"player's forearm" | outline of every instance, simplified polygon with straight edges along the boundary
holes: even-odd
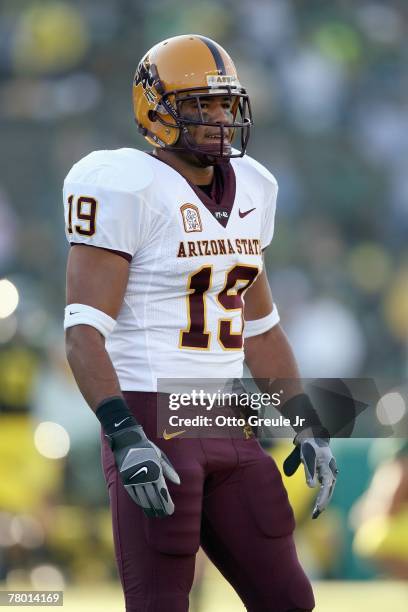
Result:
[[[110,358],[105,348],[103,338],[96,329],[85,325],[78,325],[68,329],[66,333],[66,352],[68,361],[78,386],[85,399],[93,410],[104,400],[108,397],[120,396],[121,392],[118,379]]]
[[[294,354],[286,335],[280,325],[276,325],[265,333],[254,336],[245,340],[245,361],[252,375],[257,382],[262,391],[270,391],[274,380],[285,379],[287,382],[285,386],[285,393],[287,400],[288,398],[303,392],[299,371]]]

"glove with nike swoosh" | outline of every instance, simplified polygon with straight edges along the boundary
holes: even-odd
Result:
[[[123,484],[126,490],[135,503],[141,506],[146,515],[150,517],[163,517],[173,514],[175,508],[167,487],[164,476],[176,484],[180,484],[180,478],[163,451],[147,438],[143,429],[129,409],[123,397],[117,396],[107,398],[96,407],[95,413],[101,424],[106,438],[114,455],[116,465]]]
[[[335,459],[329,445],[330,437],[328,431],[324,429],[307,395],[301,394],[288,401],[282,409],[282,413],[286,416],[305,416],[308,429],[298,431],[294,439],[295,448],[284,462],[283,467],[285,475],[290,476],[296,472],[301,463],[304,467],[307,485],[312,488],[320,484],[320,489],[313,508],[312,518],[316,519],[325,509],[330,501],[335,487],[338,471]]]
[[[167,487],[164,476],[176,484],[180,484],[180,478],[163,451],[147,438],[141,425],[134,425],[120,430],[110,435],[105,434],[107,439],[114,454],[116,464],[124,487],[134,501],[141,506],[146,515],[150,517],[163,517],[173,514],[175,508]]]

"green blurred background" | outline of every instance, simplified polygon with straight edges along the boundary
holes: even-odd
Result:
[[[99,434],[95,419],[78,393],[66,365],[63,346],[64,273],[67,250],[64,234],[61,194],[62,181],[73,163],[92,150],[125,147],[147,148],[134,127],[131,105],[131,82],[137,62],[147,49],[167,36],[195,32],[217,39],[235,58],[241,81],[251,94],[255,123],[248,152],[274,172],[280,185],[275,238],[267,253],[267,268],[276,302],[305,377],[387,377],[403,381],[407,373],[408,319],[408,2],[265,0],[240,1],[126,0],[91,0],[63,1],[1,0],[0,5],[0,585],[4,588],[67,588],[66,607],[70,610],[120,610],[121,598],[113,556],[107,496],[99,463]],[[297,538],[300,555],[309,575],[317,582],[318,611],[403,609],[408,601],[408,460],[405,440],[337,440],[333,444],[342,471],[331,507],[316,523],[309,520],[312,495],[300,476],[287,483],[298,520]],[[227,585],[200,554],[191,608],[196,612],[241,610]],[[289,445],[280,443],[271,450],[280,465]],[[402,396],[398,396],[398,419],[407,411]]]

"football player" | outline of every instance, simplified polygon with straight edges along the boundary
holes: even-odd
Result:
[[[255,439],[158,437],[157,426],[157,379],[185,376],[232,379],[241,376],[244,357],[254,377],[268,379],[299,379],[299,372],[279,319],[263,266],[262,252],[273,238],[277,183],[271,173],[245,153],[252,122],[250,102],[228,53],[214,41],[200,35],[184,35],[165,40],[148,51],[138,65],[132,86],[136,126],[153,148],[149,153],[130,148],[92,152],[73,166],[64,183],[66,235],[71,246],[67,270],[67,304],[65,316],[68,359],[80,389],[102,426],[103,465],[111,503],[116,557],[128,612],[186,612],[194,571],[195,556],[200,544],[251,612],[309,611],[315,607],[311,586],[298,561],[293,540],[294,519],[278,469]],[[295,450],[286,467],[292,473],[303,461],[309,485],[321,484],[313,515],[321,513],[333,491],[336,470],[325,433],[314,429],[297,433]],[[312,406],[300,386],[282,410],[288,414],[310,414]],[[234,136],[240,148],[231,147]]]

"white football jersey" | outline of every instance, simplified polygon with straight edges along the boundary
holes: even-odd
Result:
[[[129,277],[125,297],[115,328],[107,340],[106,347],[118,375],[122,390],[156,391],[158,378],[230,378],[243,376],[243,295],[262,270],[262,251],[272,240],[277,192],[277,181],[263,166],[248,156],[231,160],[230,209],[227,203],[214,204],[169,165],[146,153],[132,149],[93,152],[74,165],[65,179],[64,196],[66,235],[69,242],[87,244],[120,252],[130,260]]]

